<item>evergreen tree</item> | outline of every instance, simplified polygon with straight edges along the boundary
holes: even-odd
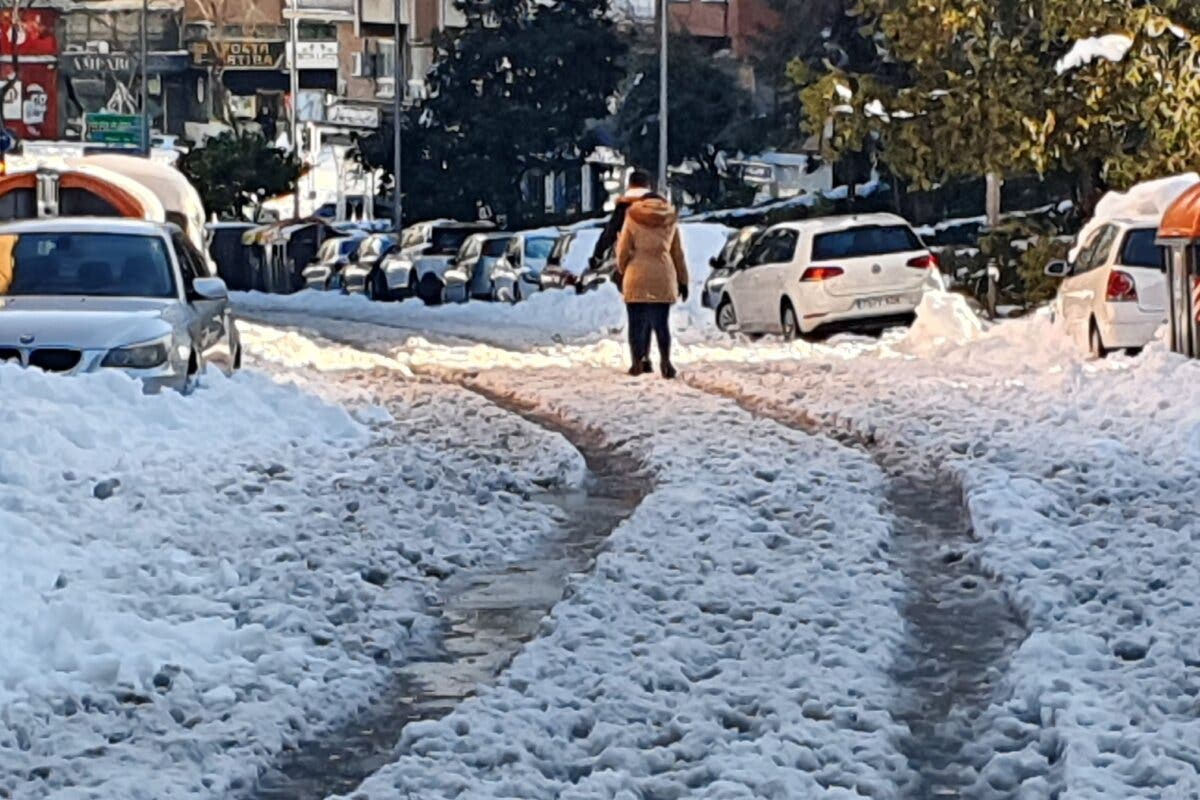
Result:
[[[672,166],[694,160],[700,169],[677,180],[683,189],[707,203],[718,201],[724,191],[718,163],[720,154],[758,150],[766,140],[766,131],[761,119],[754,118],[752,94],[739,85],[735,74],[723,66],[689,36],[674,36],[669,43],[668,108],[670,130],[668,156]],[[632,79],[623,97],[615,120],[618,146],[633,164],[655,171],[658,159],[660,78],[657,52],[638,58]]]
[[[214,213],[223,219],[244,219],[246,209],[253,209],[253,217],[264,200],[294,191],[301,172],[300,164],[293,155],[269,143],[260,134],[227,132],[207,140],[204,146],[194,149],[181,159],[180,168],[197,189],[209,214]]]
[[[485,204],[498,213],[516,217],[523,208],[521,181],[529,170],[579,162],[579,144],[590,122],[608,115],[607,103],[620,83],[624,49],[609,11],[609,0],[574,0],[550,3],[527,0],[456,0],[467,19],[466,26],[441,40],[437,62],[428,79],[430,97],[410,111],[406,134],[404,188],[407,209],[420,207],[429,214],[462,216],[472,214],[478,204]],[[359,148],[386,169],[392,158],[383,135]]]

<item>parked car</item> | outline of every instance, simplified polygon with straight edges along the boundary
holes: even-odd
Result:
[[[722,296],[724,288],[730,277],[737,271],[762,228],[758,226],[750,226],[731,233],[725,245],[719,254],[710,260],[711,271],[704,285],[702,297],[702,304],[705,308],[716,309]]]
[[[302,272],[305,288],[323,291],[341,290],[343,286],[343,270],[356,259],[358,250],[365,238],[360,236],[345,236],[327,240],[319,248],[313,261]]]
[[[580,293],[583,289],[580,280],[587,268],[588,260],[601,233],[601,228],[588,228],[564,233],[557,240],[548,258],[547,263],[541,274],[542,289],[564,289],[573,288]]]
[[[209,272],[209,262],[178,226],[139,220],[61,218],[0,224],[0,361],[71,375],[115,368],[142,380],[149,390],[167,387],[183,390],[210,363],[230,373],[241,365],[241,345],[224,282]]]
[[[492,283],[492,268],[504,254],[512,238],[511,234],[501,233],[473,234],[466,240],[445,276],[446,289],[445,294],[446,301],[460,303],[470,299],[493,300],[495,288]]]
[[[368,235],[358,247],[355,258],[342,269],[344,290],[349,294],[365,293],[371,300],[389,300],[390,296],[380,265],[383,259],[396,247],[397,237],[390,233]]]
[[[477,233],[494,232],[494,225],[487,222],[464,223],[449,221],[438,221],[419,224],[405,230],[398,250],[383,262],[382,266],[389,291],[399,298],[417,296],[428,304],[438,304],[444,301],[446,284],[445,275],[467,238]]]
[[[873,330],[910,322],[927,288],[936,284],[929,275],[939,267],[937,259],[904,219],[888,213],[792,221],[771,227],[755,240],[737,271],[727,281],[716,311],[717,325],[721,330],[754,334],[780,333],[786,338],[840,329]]]
[[[500,301],[518,302],[541,290],[541,273],[555,244],[557,238],[553,232],[542,231],[515,234],[510,240],[503,256],[493,266],[491,272],[491,282],[494,288],[493,298]]]
[[[1156,243],[1159,219],[1142,218],[1113,221],[1092,231],[1082,245],[1074,262],[1056,261],[1046,266],[1047,275],[1063,279],[1052,307],[1054,319],[1080,348],[1085,348],[1098,359],[1117,349],[1136,352],[1152,341],[1167,315],[1168,291],[1165,270],[1165,253]]]

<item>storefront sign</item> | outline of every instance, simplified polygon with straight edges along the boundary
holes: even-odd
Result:
[[[195,42],[190,46],[193,64],[200,66],[219,65],[227,69],[244,70],[284,70],[286,42],[245,39],[232,39],[218,42]]]
[[[338,43],[334,41],[302,41],[297,43],[298,60],[297,65],[298,69],[328,69],[335,70],[339,68],[338,49]],[[286,63],[290,68],[291,60],[291,48],[289,43],[287,50],[288,58]]]
[[[16,80],[11,83],[3,97],[3,114],[7,125],[21,140],[38,139],[52,139],[58,137],[58,86],[57,73],[53,64],[32,63],[26,64],[22,63]],[[0,71],[0,83],[7,83],[13,74],[10,66],[5,65]]]
[[[24,9],[19,14],[19,24],[16,34],[18,54],[24,56],[56,56],[58,52],[58,42],[55,34],[58,12],[53,10],[34,10]],[[8,8],[0,12],[0,55],[8,56],[12,55],[12,10]]]
[[[341,104],[335,104],[327,109],[325,122],[331,125],[367,129],[377,129],[380,125],[380,110],[374,107],[366,106],[357,106]]]
[[[64,73],[70,77],[92,77],[106,75],[130,76],[140,69],[137,55],[128,53],[65,52],[60,56],[60,65]],[[183,52],[150,52],[147,62],[147,71],[152,74],[173,74],[185,71],[189,65],[187,54]]]

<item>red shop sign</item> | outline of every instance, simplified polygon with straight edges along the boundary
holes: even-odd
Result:
[[[0,66],[0,88],[9,87],[3,98],[3,113],[5,125],[21,139],[57,139],[59,135],[58,116],[58,73],[55,63],[29,63],[20,65],[18,79],[8,86],[13,73],[10,65]]]
[[[59,50],[55,32],[58,12],[54,10],[31,9],[21,11],[18,16],[19,21],[16,33],[18,55],[57,57]],[[12,23],[13,13],[11,9],[0,10],[0,55],[11,55],[13,39],[12,32]]]

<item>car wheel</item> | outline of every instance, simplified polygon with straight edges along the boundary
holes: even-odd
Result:
[[[796,340],[800,334],[799,324],[795,310],[790,300],[785,298],[781,304],[781,323],[782,333],[784,340],[790,342]]]
[[[718,329],[723,332],[732,334],[738,325],[737,321],[736,312],[730,298],[723,298],[716,311],[716,324]]]
[[[442,302],[444,295],[444,286],[433,274],[427,274],[420,279],[418,286],[418,295],[423,302],[427,305],[433,306],[438,305]]]
[[[1098,326],[1093,318],[1090,326],[1089,337],[1089,351],[1092,358],[1097,360],[1106,358],[1109,351],[1104,345]]]
[[[386,280],[381,270],[375,270],[368,277],[365,283],[365,293],[368,299],[374,301],[385,301],[390,299],[390,292],[387,287]]]

